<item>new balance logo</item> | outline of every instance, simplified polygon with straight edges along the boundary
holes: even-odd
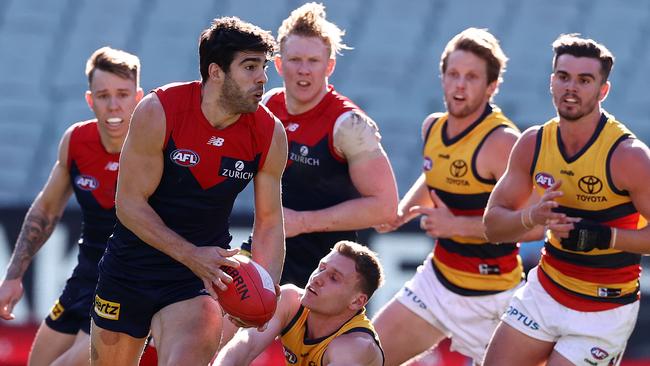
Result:
[[[218,146],[216,147],[222,146],[225,140],[224,139],[220,137],[212,136],[207,143],[209,145]]]
[[[289,123],[286,128],[286,130],[291,131],[289,132],[294,132],[299,128],[299,124],[295,123]]]
[[[105,170],[112,171],[117,171],[119,167],[119,162],[108,162],[106,166],[105,165]]]

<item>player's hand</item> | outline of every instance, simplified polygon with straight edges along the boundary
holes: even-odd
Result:
[[[573,251],[588,252],[594,249],[609,249],[612,235],[612,229],[609,227],[593,221],[585,219],[582,219],[572,225],[575,227],[569,231],[569,234],[561,239],[561,244],[562,248]]]
[[[227,317],[236,327],[241,328],[256,328],[258,332],[262,332],[266,330],[268,326],[268,322],[260,326],[256,327],[255,325],[247,323],[244,321],[227,313],[226,314]]]
[[[284,225],[285,233],[285,237],[288,238],[296,236],[303,233],[307,232],[306,226],[304,220],[304,215],[301,214],[301,212],[284,207],[283,206]]]
[[[537,203],[523,210],[530,210],[530,212],[524,212],[526,222],[534,226],[539,225],[546,225],[550,226],[559,224],[563,225],[572,223],[574,221],[570,219],[564,214],[553,211],[559,206],[559,203],[555,200],[563,195],[563,192],[559,190],[562,183],[562,180],[557,180],[552,186],[548,188]],[[563,227],[557,227],[557,230],[562,230]]]
[[[209,246],[204,247],[195,247],[192,255],[187,266],[203,281],[205,288],[216,301],[218,297],[213,285],[222,290],[226,290],[228,284],[232,282],[232,278],[219,267],[224,266],[232,267],[236,268],[239,267],[239,262],[231,257],[238,253],[240,249],[227,249],[219,247]]]
[[[402,209],[398,209],[395,216],[392,221],[373,226],[374,229],[379,233],[386,233],[391,232],[396,230],[407,222],[411,220],[415,215],[410,214],[407,209],[407,213],[406,215]]]
[[[24,291],[21,279],[15,279],[11,280],[7,280],[0,282],[0,318],[7,320],[11,320],[15,319],[15,315],[12,313],[14,308],[18,301],[22,298]]]
[[[415,206],[410,209],[410,213],[423,215],[420,221],[420,228],[425,231],[429,236],[437,238],[447,238],[453,236],[456,229],[455,220],[456,216],[451,211],[437,195],[432,191],[430,191],[430,195],[435,207],[431,208],[427,207]]]

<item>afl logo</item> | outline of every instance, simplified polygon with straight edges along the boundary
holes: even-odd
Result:
[[[199,155],[194,152],[190,150],[184,149],[175,149],[170,155],[171,160],[176,164],[180,166],[186,167],[190,167],[194,166],[198,164],[200,160]]]
[[[536,174],[535,177],[535,181],[537,185],[545,189],[547,189],[551,187],[555,182],[553,176],[547,173],[539,172],[541,173]]]
[[[297,357],[292,351],[285,347],[283,347],[283,348],[285,359],[289,364],[296,364],[298,360]]]
[[[80,189],[86,191],[92,191],[98,188],[99,184],[99,182],[94,177],[86,175],[80,175],[75,178],[75,185]]]
[[[245,166],[243,161],[239,160],[234,165],[236,170],[241,172],[244,168]]]
[[[608,357],[610,355],[606,351],[598,347],[593,347],[590,351],[592,356],[596,359],[598,360],[602,360]]]
[[[423,163],[423,170],[426,171],[430,171],[432,168],[432,164],[433,164],[432,160],[428,157],[425,157]]]
[[[300,147],[300,154],[303,156],[307,156],[309,154],[309,150],[308,147],[303,145],[303,146]]]
[[[590,175],[581,177],[578,183],[578,186],[581,191],[587,194],[593,195],[598,193],[602,190],[603,186],[602,181],[598,178],[594,176]]]
[[[450,173],[453,177],[458,178],[463,177],[467,172],[467,165],[465,161],[461,160],[456,160],[451,164],[450,169]]]

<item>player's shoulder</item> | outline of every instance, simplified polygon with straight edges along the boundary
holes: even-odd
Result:
[[[305,292],[305,290],[293,284],[285,284],[281,286],[281,295],[283,298],[290,299],[300,298]]]
[[[342,357],[339,361],[346,362],[356,362],[369,365],[381,364],[383,358],[381,349],[371,334],[364,332],[348,332],[340,335],[334,338],[327,347],[327,356],[330,360]]]
[[[67,128],[64,132],[61,138],[63,140],[69,140],[73,138],[76,141],[97,140],[99,139],[97,121],[96,119],[91,119],[74,123]]]
[[[281,98],[282,102],[284,102],[284,96],[285,88],[281,87],[277,87],[271,89],[264,94],[261,101],[261,104],[267,105],[271,100],[275,101],[280,99]]]
[[[447,114],[444,112],[435,112],[426,116],[423,121],[421,125],[421,135],[423,139],[425,139],[432,125],[441,118],[445,116]]]

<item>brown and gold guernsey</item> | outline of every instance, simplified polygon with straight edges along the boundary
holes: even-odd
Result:
[[[496,106],[487,105],[483,114],[463,132],[453,138],[447,137],[447,113],[434,121],[425,135],[423,168],[428,188],[434,191],[455,215],[470,216],[482,216],[490,194],[496,184],[496,180],[482,178],[478,173],[476,165],[476,157],[488,135],[497,129],[507,127],[518,129]],[[481,239],[465,237],[437,238],[433,256],[433,266],[437,277],[446,288],[456,293],[467,296],[478,296],[496,293],[513,288],[521,282],[523,270],[516,243],[493,244]]]
[[[557,211],[572,217],[584,218],[612,227],[627,229],[637,229],[646,225],[646,221],[636,210],[627,192],[618,189],[613,185],[609,167],[612,153],[621,141],[634,137],[630,131],[611,116],[603,114],[593,136],[575,156],[569,157],[563,148],[558,120],[554,119],[544,124],[538,132],[534,159],[531,172],[534,186],[540,195],[555,181],[562,180],[561,190],[564,194],[556,200],[560,205]],[[577,311],[601,311],[631,303],[639,299],[640,255],[609,249],[605,250],[595,249],[589,252],[576,252],[563,249],[560,244],[560,240],[549,232],[540,262],[538,274],[540,282],[549,294],[560,303]]]
[[[365,313],[365,308],[361,310],[353,317],[332,334],[320,338],[312,339],[307,339],[307,320],[310,310],[301,305],[298,311],[291,321],[283,330],[281,334],[281,341],[283,345],[286,365],[297,366],[321,366],[324,353],[332,340],[341,335],[356,332],[362,332],[371,335],[381,350],[381,346],[378,337],[373,326]]]

